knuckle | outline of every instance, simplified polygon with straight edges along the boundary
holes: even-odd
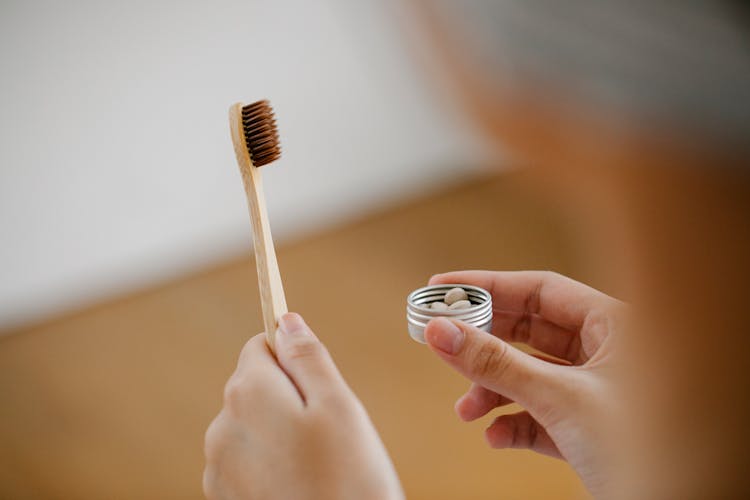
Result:
[[[508,348],[506,343],[486,340],[478,347],[474,356],[473,365],[475,373],[481,377],[486,377],[501,378],[508,367]]]
[[[250,357],[256,343],[255,337],[252,337],[244,343],[241,349],[238,357],[237,366],[238,368],[243,365],[247,358]]]
[[[210,464],[217,463],[223,452],[225,441],[223,420],[219,414],[211,423],[206,430],[204,437],[204,453],[207,463]]]
[[[225,407],[232,412],[239,412],[247,400],[251,398],[254,384],[247,376],[233,375],[227,382],[224,388],[223,398]]]
[[[240,358],[244,355],[249,351],[253,349],[255,342],[255,336],[254,336],[244,342],[243,346],[240,351]]]
[[[512,326],[510,338],[514,341],[527,343],[530,337],[531,329],[532,315],[528,312],[522,312]]]

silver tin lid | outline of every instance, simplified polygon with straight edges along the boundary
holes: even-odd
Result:
[[[486,290],[472,285],[458,284],[441,284],[423,287],[411,292],[407,298],[406,314],[409,334],[416,342],[424,343],[424,329],[430,320],[437,317],[445,317],[462,321],[487,332],[491,332],[493,309],[491,295]],[[446,310],[432,310],[428,305],[437,301],[442,301],[449,290],[458,287],[465,290],[472,305],[468,309]]]

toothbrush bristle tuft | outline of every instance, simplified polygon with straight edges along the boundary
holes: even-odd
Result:
[[[247,149],[254,166],[259,167],[275,161],[281,156],[281,152],[278,133],[272,107],[266,99],[242,107],[242,125]]]

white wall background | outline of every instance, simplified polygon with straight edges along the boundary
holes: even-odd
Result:
[[[376,0],[172,1],[5,1],[0,4],[0,267],[0,329],[32,321],[158,281],[250,249],[249,223],[241,184],[228,134],[227,109],[232,102],[270,98],[277,114],[284,156],[264,171],[271,220],[277,240],[292,238],[465,175],[470,165],[478,164],[475,144],[460,116],[439,104],[431,86],[404,44],[406,40],[387,3]]]

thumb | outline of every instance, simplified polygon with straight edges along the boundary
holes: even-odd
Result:
[[[346,386],[326,347],[318,339],[300,315],[295,313],[286,313],[279,319],[279,328],[275,337],[275,348],[278,361],[282,368],[297,387],[306,402],[324,397]]]
[[[425,330],[425,339],[432,350],[446,362],[469,379],[488,389],[515,401],[532,411],[541,407],[559,392],[560,373],[559,366],[551,365],[522,352],[509,344],[477,328],[458,321],[441,317],[430,320]]]

